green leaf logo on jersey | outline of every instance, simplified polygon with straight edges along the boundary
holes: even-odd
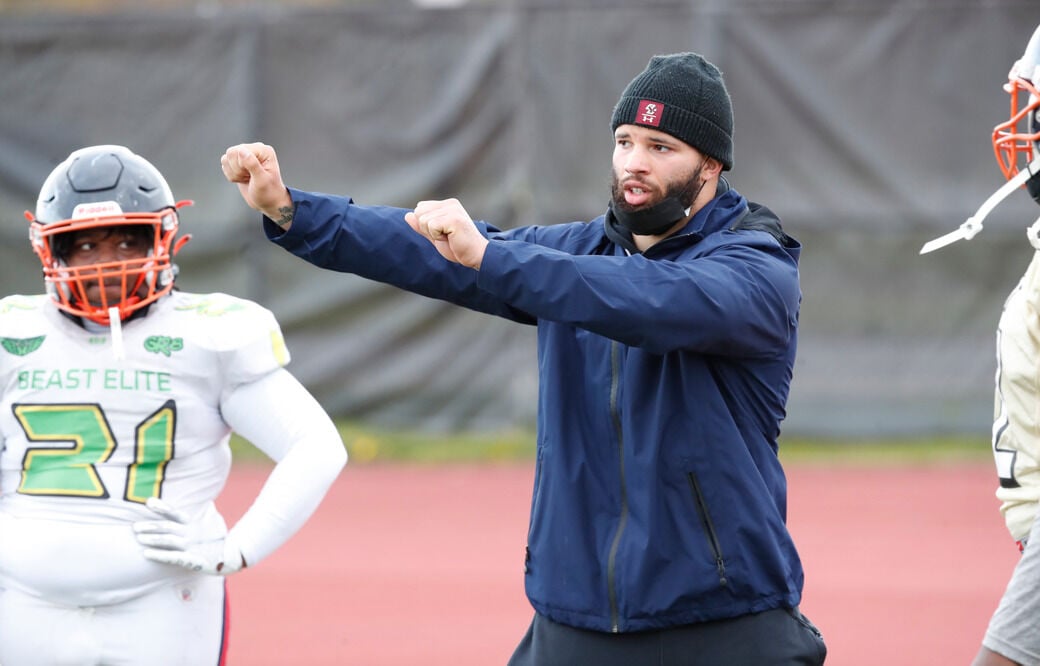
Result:
[[[21,339],[13,338],[0,338],[0,345],[9,353],[19,356],[25,356],[39,349],[46,336],[37,336],[39,337]]]
[[[15,310],[24,311],[38,310],[45,297],[41,295],[34,296],[12,295],[0,299],[0,314],[6,314]]]
[[[229,297],[208,296],[201,299],[188,302],[176,308],[179,311],[194,311],[201,316],[214,317],[221,316],[229,312],[234,312],[246,309],[243,304],[237,300]]]
[[[161,353],[170,358],[172,353],[183,349],[183,339],[179,337],[175,338],[168,336],[150,336],[144,342],[144,349],[153,353]]]

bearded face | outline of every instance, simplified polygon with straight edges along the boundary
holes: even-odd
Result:
[[[705,162],[703,158],[689,175],[678,177],[668,182],[664,192],[656,196],[651,196],[646,202],[636,205],[629,204],[625,195],[625,187],[640,186],[645,190],[653,191],[653,187],[641,180],[636,176],[631,176],[622,181],[615,170],[612,170],[611,183],[612,202],[614,210],[620,210],[626,212],[635,212],[647,209],[670,197],[675,197],[684,209],[690,208],[705,184],[700,178]]]

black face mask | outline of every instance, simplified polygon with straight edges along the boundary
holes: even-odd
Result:
[[[667,190],[663,199],[655,205],[637,210],[627,210],[623,202],[619,181],[614,174],[612,182],[612,202],[610,208],[615,218],[622,227],[635,235],[662,235],[688,215],[693,202],[705,185],[699,178],[705,164],[703,159],[685,182],[672,184]]]
[[[687,215],[687,210],[682,204],[678,196],[667,196],[660,202],[650,207],[634,211],[625,211],[611,202],[611,212],[620,225],[634,235],[659,235],[664,233]]]

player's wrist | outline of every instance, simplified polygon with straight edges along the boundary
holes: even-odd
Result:
[[[229,575],[238,571],[246,567],[246,562],[244,554],[238,544],[232,532],[229,532],[224,540],[221,561],[214,567],[219,575]]]
[[[273,202],[262,210],[263,214],[276,225],[285,231],[288,231],[292,224],[295,213],[295,204],[288,189],[283,189],[283,193]]]

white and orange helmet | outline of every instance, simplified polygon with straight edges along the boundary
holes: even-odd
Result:
[[[47,292],[59,308],[68,313],[104,325],[110,325],[110,313],[117,309],[121,321],[173,290],[176,271],[172,258],[191,236],[175,239],[179,227],[178,208],[191,205],[191,201],[175,201],[166,180],[152,164],[123,146],[99,145],[76,150],[52,171],[42,186],[34,214],[26,210],[25,215],[30,222],[30,238],[34,251],[41,261]],[[146,258],[107,262],[72,268],[66,265],[64,241],[71,237],[62,235],[82,230],[117,226],[144,227],[151,238],[152,246]],[[85,285],[99,284],[104,299],[104,284],[120,283],[122,297],[119,302],[91,305],[86,298]]]
[[[992,132],[992,141],[997,161],[1006,178],[1010,180],[1040,156],[1040,57],[1040,26],[1034,32],[1021,58],[1016,61],[1011,68],[1004,89],[1010,94],[1010,116],[1008,120],[997,125]],[[1033,176],[1025,184],[1029,192],[1040,204],[1040,178]],[[1030,172],[1037,174],[1039,170],[1034,166]]]

